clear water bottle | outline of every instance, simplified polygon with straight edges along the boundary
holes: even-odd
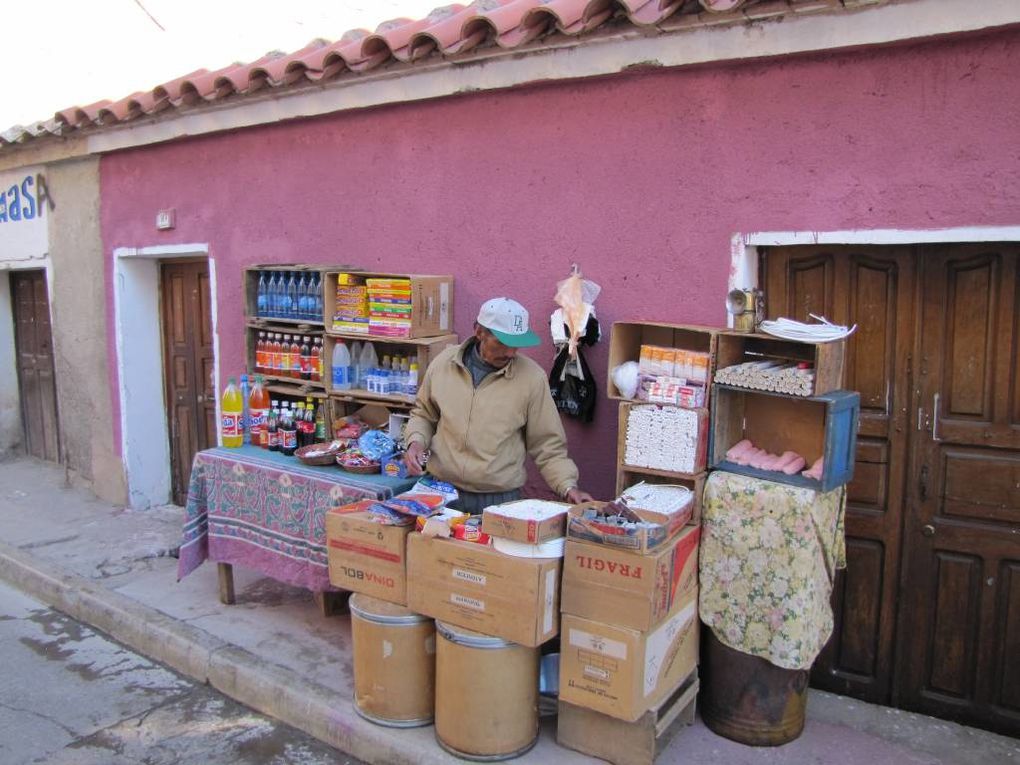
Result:
[[[268,315],[268,286],[265,272],[260,272],[257,288],[257,302],[256,315],[261,317]]]
[[[312,293],[313,305],[312,310],[313,314],[311,318],[316,321],[323,321],[323,288],[321,275],[316,273],[313,277]]]
[[[309,315],[308,299],[308,284],[306,279],[306,275],[302,273],[297,281],[296,290],[296,295],[295,318],[305,319]]]
[[[249,379],[247,374],[241,374],[239,387],[242,399],[242,415],[241,419],[242,439],[243,444],[247,445],[251,443],[249,424],[249,398],[251,390],[249,383]]]
[[[294,319],[298,318],[297,309],[297,300],[298,296],[297,289],[297,282],[292,271],[286,282],[286,289],[284,305],[285,307],[284,318]]]
[[[266,287],[266,309],[265,316],[272,318],[276,316],[277,304],[277,285],[275,272],[269,272]]]
[[[353,389],[358,389],[362,387],[361,382],[361,378],[364,372],[361,362],[361,342],[356,340],[351,343],[350,350],[352,366],[352,374],[351,381]]]

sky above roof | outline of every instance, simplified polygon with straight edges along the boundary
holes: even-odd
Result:
[[[237,62],[251,62],[273,50],[296,51],[317,37],[335,41],[348,30],[362,27],[373,31],[381,22],[397,17],[422,18],[445,0],[204,0],[33,0],[0,4],[0,49],[8,65],[0,84],[0,130],[51,118],[56,111],[105,99],[116,100],[140,90],[146,90],[200,68],[212,70]]]

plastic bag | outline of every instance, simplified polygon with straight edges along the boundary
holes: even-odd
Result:
[[[575,266],[574,271],[568,278],[558,283],[554,301],[562,309],[563,319],[569,330],[568,348],[571,357],[576,356],[579,337],[586,332],[589,316],[593,305],[601,290],[599,285],[583,278]]]
[[[561,350],[554,361],[549,380],[551,393],[558,410],[583,422],[592,422],[597,395],[596,384],[582,353],[577,348],[575,360],[571,358],[569,347],[565,346]]]

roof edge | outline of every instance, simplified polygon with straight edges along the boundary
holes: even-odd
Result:
[[[706,26],[706,18],[678,16],[651,29],[617,30],[583,39],[555,36],[527,48],[505,51],[495,46],[462,59],[447,58],[410,65],[394,63],[384,71],[372,71],[356,78],[316,83],[280,91],[268,89],[255,95],[136,119],[128,123],[79,131],[75,137],[84,137],[84,153],[103,153],[185,138],[365,108],[504,89],[531,84],[609,76],[640,68],[674,68],[888,44],[962,33],[971,33],[1020,24],[1020,5],[1014,0],[983,0],[980,14],[975,14],[972,0],[937,0],[938,13],[933,13],[932,0],[849,0],[791,4],[778,0],[746,8],[740,20],[724,19],[725,13]],[[0,160],[12,159],[35,142],[1,151]]]

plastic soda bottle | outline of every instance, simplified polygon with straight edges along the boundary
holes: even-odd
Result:
[[[343,340],[338,340],[334,347],[331,361],[332,383],[333,390],[351,390],[351,359],[349,350]]]
[[[321,381],[321,373],[322,355],[321,338],[316,337],[311,348],[310,369],[310,380],[317,382]]]
[[[270,404],[269,394],[264,387],[262,375],[256,375],[254,385],[248,399],[248,419],[251,445],[268,448],[268,412]]]
[[[302,336],[301,341],[301,345],[299,353],[300,363],[300,370],[299,375],[302,380],[310,381],[312,378],[311,364],[312,360],[310,340],[307,336]]]
[[[267,424],[266,448],[271,451],[280,451],[279,438],[279,402],[273,401],[268,417]]]
[[[242,397],[234,377],[230,377],[221,399],[221,442],[223,447],[234,448],[242,446],[243,440],[242,428],[243,406]]]
[[[250,444],[248,402],[251,388],[249,384],[249,378],[247,374],[240,375],[240,389],[242,404],[242,418],[241,423],[243,444]]]
[[[315,416],[315,438],[316,442],[325,442],[327,439],[326,425],[323,405],[320,401],[316,407]]]
[[[301,348],[299,344],[299,336],[294,334],[290,347],[290,367],[288,373],[289,377],[300,379],[301,375]]]

